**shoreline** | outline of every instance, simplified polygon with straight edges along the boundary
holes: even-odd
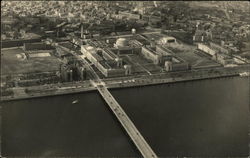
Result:
[[[131,81],[129,82],[121,82],[121,79],[118,79],[116,83],[112,85],[112,83],[115,79],[115,78],[110,81],[106,81],[104,80],[108,89],[122,89],[136,87],[149,86],[165,84],[177,83],[182,82],[186,82],[202,80],[210,79],[223,78],[230,77],[239,76],[239,73],[231,73],[229,74],[218,74],[199,76],[185,77],[181,77],[155,78],[151,79],[147,78],[136,78],[128,81]],[[88,86],[90,87],[76,88],[65,88],[64,90],[56,89],[52,89],[53,92],[44,91],[41,93],[34,93],[31,95],[27,94],[19,96],[11,97],[1,97],[1,102],[11,101],[18,100],[29,99],[43,97],[58,96],[62,95],[79,93],[96,91],[98,89],[93,86]]]

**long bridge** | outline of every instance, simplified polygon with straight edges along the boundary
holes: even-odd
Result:
[[[158,157],[152,149],[130,119],[122,108],[106,87],[105,83],[101,80],[88,61],[84,58],[79,57],[78,55],[72,52],[73,55],[82,62],[82,64],[86,65],[88,70],[90,71],[93,76],[94,80],[90,80],[90,81],[94,87],[96,87],[99,92],[106,102],[119,121],[130,137],[133,142],[144,158],[156,158]]]
[[[106,86],[104,82],[102,82],[102,81],[93,69],[85,59],[83,59],[85,65],[88,65],[88,67],[91,72],[96,78],[96,80],[90,80],[94,87],[95,86],[110,108],[124,128],[139,151],[140,151],[144,158],[157,158],[157,156],[146,141],[138,130],[133,123],[119,104],[109,91]]]
[[[136,146],[143,156],[143,157],[147,158],[151,157],[154,158],[158,157],[156,155],[149,145],[145,140],[133,123],[127,115],[119,104],[108,90],[105,85],[96,85],[97,88],[99,92],[102,96],[106,102],[126,131]]]

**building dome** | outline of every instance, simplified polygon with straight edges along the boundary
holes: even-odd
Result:
[[[121,47],[129,46],[128,45],[128,40],[127,40],[124,38],[118,38],[116,42],[116,46]]]

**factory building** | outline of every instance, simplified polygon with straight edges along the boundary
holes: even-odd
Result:
[[[99,71],[106,77],[122,76],[131,74],[131,66],[125,64],[119,56],[112,52],[112,50],[108,49],[100,49],[87,45],[82,45],[81,47],[81,51],[87,58],[92,63],[96,66]]]

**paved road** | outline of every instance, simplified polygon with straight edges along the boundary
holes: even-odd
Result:
[[[130,137],[136,146],[143,156],[145,158],[156,158],[157,156],[143,137],[137,129],[133,123],[112,95],[108,90],[104,82],[100,79],[98,75],[91,66],[85,59],[86,58],[81,58],[81,60],[87,67],[92,74],[95,80],[90,80],[93,86],[97,88],[97,89],[111,109]],[[75,55],[78,59],[80,57],[73,53],[71,54]]]
[[[143,156],[145,158],[156,158],[157,156],[145,140],[133,123],[116,100],[114,99],[112,95],[108,90],[105,85],[97,85],[97,88],[99,92],[103,97],[109,106],[110,108],[116,116],[119,121],[122,125],[130,137],[133,141],[136,146]]]

